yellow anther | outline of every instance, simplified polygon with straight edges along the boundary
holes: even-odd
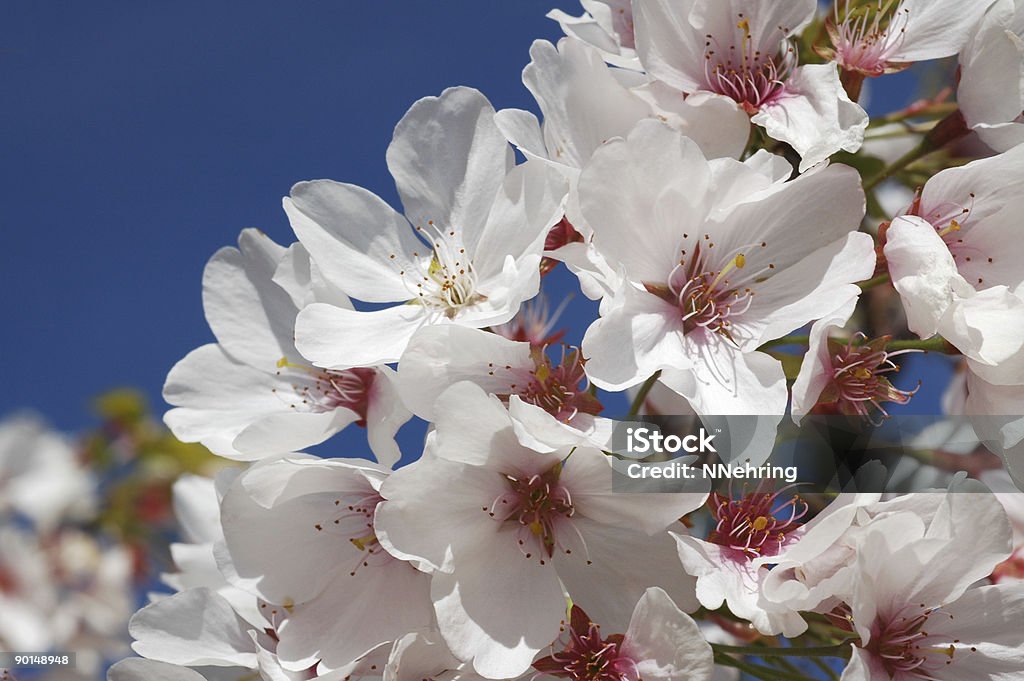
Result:
[[[767,526],[769,521],[767,517],[763,516],[759,516],[753,521],[752,525],[755,531],[763,531]]]
[[[738,254],[727,264],[723,268],[713,280],[708,288],[714,290],[732,269],[742,269],[745,265],[746,262],[744,254]]]
[[[535,375],[538,380],[542,382],[546,381],[551,375],[551,369],[547,363],[543,363],[536,368]]]
[[[428,270],[429,275],[433,278],[437,278],[435,277],[444,270],[444,267],[439,260],[435,252],[430,263]]]
[[[370,531],[370,533],[361,537],[350,538],[350,541],[355,547],[361,551],[367,550],[367,547],[371,546],[377,543],[377,539],[374,533]]]
[[[952,233],[960,231],[962,227],[960,223],[955,220],[951,220],[949,226],[943,230],[939,232],[940,237],[942,237]]]
[[[288,368],[297,369],[305,371],[312,371],[309,367],[298,364],[291,362],[287,357],[283,357],[278,360],[276,364],[277,368]]]

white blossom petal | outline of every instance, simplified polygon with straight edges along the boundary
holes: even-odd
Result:
[[[638,661],[637,670],[642,678],[664,681],[672,681],[682,677],[695,681],[704,681],[711,678],[714,667],[711,647],[704,639],[696,623],[679,609],[662,589],[653,587],[646,591],[637,604],[622,643],[622,653]]]
[[[139,658],[127,658],[116,663],[107,671],[107,681],[207,681],[205,676],[189,668],[158,661]]]
[[[834,64],[807,64],[793,70],[786,82],[784,95],[764,106],[751,119],[753,123],[763,126],[771,138],[789,143],[802,157],[799,169],[802,173],[840,150],[855,152],[861,147],[869,119],[863,108],[850,100],[840,83],[838,72]]]
[[[325,180],[297,183],[282,202],[294,232],[318,266],[326,279],[350,296],[369,302],[387,302],[407,300],[413,296],[400,271],[408,265],[416,252],[425,253],[429,250],[415,235],[407,220],[374,194],[358,186]]]
[[[459,227],[462,231],[467,249],[474,254],[477,239],[487,217],[494,197],[513,162],[513,151],[494,122],[494,109],[481,93],[471,88],[457,87],[447,89],[438,97],[426,97],[416,102],[396,126],[393,140],[387,151],[388,166],[394,178],[409,220],[414,225],[425,225],[432,220],[443,229]]]
[[[222,348],[234,359],[258,368],[270,369],[280,357],[295,356],[292,341],[292,326],[297,309],[287,293],[272,281],[273,274],[286,251],[257,229],[245,229],[239,236],[239,248],[223,247],[209,261],[203,274],[203,301],[207,319]]]
[[[209,589],[199,588],[179,593],[147,606],[134,615],[129,625],[130,632],[135,641],[132,647],[140,655],[161,661],[189,666],[237,666],[251,668],[256,667],[256,647],[248,634],[250,625],[238,616],[227,601]]]
[[[297,318],[295,331],[296,345],[302,355],[319,367],[341,369],[397,362],[413,334],[426,320],[425,309],[417,304],[400,305],[367,312],[338,308],[321,302],[302,309]]]

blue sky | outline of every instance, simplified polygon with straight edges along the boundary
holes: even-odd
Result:
[[[397,200],[383,157],[393,127],[412,102],[455,84],[479,87],[497,107],[535,108],[519,77],[534,38],[558,39],[558,25],[543,16],[554,5],[577,13],[574,0],[517,0],[504,2],[383,0],[367,4],[340,0],[142,3],[99,1],[87,3],[6,3],[0,17],[0,73],[7,93],[0,111],[0,240],[0,288],[6,301],[0,338],[4,379],[0,415],[25,407],[41,412],[58,427],[75,430],[91,423],[89,399],[107,388],[127,385],[141,388],[161,412],[160,388],[169,367],[191,349],[212,339],[203,318],[200,293],[201,268],[218,247],[233,243],[242,227],[259,227],[281,243],[293,240],[279,202],[296,180],[330,178],[362,184],[394,204]],[[895,77],[874,93],[879,111],[908,96],[908,80]]]

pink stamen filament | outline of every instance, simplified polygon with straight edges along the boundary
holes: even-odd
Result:
[[[567,488],[559,483],[562,464],[560,463],[543,473],[528,475],[508,473],[502,474],[507,486],[507,490],[495,498],[490,507],[482,507],[495,520],[513,525],[518,547],[526,558],[533,558],[535,553],[543,566],[554,554],[556,548],[569,555],[572,551],[559,535],[564,534],[563,529],[569,527],[573,529],[575,538],[579,540],[586,551],[582,536],[570,521],[575,513],[571,494]]]
[[[890,66],[890,59],[904,44],[910,11],[897,4],[896,0],[880,0],[873,10],[867,6],[850,11],[848,0],[843,5],[844,20],[840,22],[840,2],[835,4],[834,26],[829,27],[835,51],[835,60],[845,70],[859,72],[869,76],[881,76]]]
[[[735,559],[745,562],[759,557],[777,555],[809,511],[808,505],[795,495],[777,506],[779,498],[794,486],[787,486],[773,493],[764,492],[759,489],[735,500],[716,493],[707,501],[717,524],[709,535],[708,541],[733,550]]]
[[[585,362],[578,348],[563,345],[559,364],[554,364],[546,352],[546,348],[533,348],[531,354],[534,364],[530,369],[509,366],[499,367],[492,363],[488,363],[488,375],[493,376],[500,374],[507,376],[509,392],[497,394],[506,405],[513,394],[525,402],[541,408],[563,423],[569,423],[580,413],[595,415],[603,411],[603,405],[589,390],[589,382],[584,369]]]
[[[787,44],[783,50],[773,56],[754,49],[755,38],[750,31],[748,20],[741,12],[737,26],[741,31],[738,51],[735,42],[723,49],[719,42],[719,37],[711,35],[706,36],[704,63],[704,75],[705,85],[709,90],[731,98],[752,114],[779,97],[785,91],[785,82],[796,65],[796,53],[792,46]],[[779,26],[780,42],[787,40],[789,31]],[[735,41],[735,34],[730,38]]]
[[[901,369],[891,358],[921,350],[912,349],[890,352],[884,350],[889,337],[879,338],[867,343],[865,334],[858,333],[832,356],[832,382],[822,395],[821,403],[836,403],[841,413],[860,416],[876,424],[890,416],[883,404],[887,402],[906,404],[919,389],[921,384],[909,391],[896,389],[885,375]]]
[[[567,640],[562,635],[557,642],[563,650],[556,651],[553,645],[551,655],[536,661],[533,666],[541,673],[576,681],[640,681],[636,661],[621,653],[623,635],[613,635],[603,639],[599,626],[592,622],[582,609],[575,605],[571,609]]]
[[[293,409],[320,413],[340,408],[348,408],[359,416],[358,425],[365,425],[370,397],[377,375],[376,369],[359,367],[343,370],[324,370],[309,366],[292,363],[286,357],[278,361],[277,375],[281,375],[284,370],[293,370],[296,382],[292,386],[295,396],[300,401],[289,404]],[[274,392],[286,399],[275,387]]]
[[[565,333],[565,330],[555,331],[555,324],[572,298],[567,295],[552,312],[548,298],[542,293],[524,305],[512,321],[492,328],[494,332],[508,339],[520,342],[528,342],[535,348],[543,348],[548,345],[558,342]]]
[[[700,330],[718,334],[736,344],[736,329],[735,322],[753,305],[755,293],[752,286],[770,276],[775,267],[772,263],[758,269],[747,266],[747,255],[743,252],[766,247],[766,243],[742,246],[712,261],[713,244],[708,237],[694,245],[692,255],[685,250],[681,251],[682,258],[670,273],[666,285],[646,284],[648,291],[662,298],[679,309],[684,332],[689,333]]]
[[[950,614],[943,614],[940,608],[925,609],[915,615],[909,616],[901,615],[911,607],[907,606],[894,615],[875,624],[870,641],[865,649],[877,656],[890,676],[905,675],[926,681],[940,681],[934,674],[935,668],[953,664],[956,652],[964,649],[958,646],[959,640],[950,641],[942,637],[929,634],[924,628],[932,616],[954,617]]]

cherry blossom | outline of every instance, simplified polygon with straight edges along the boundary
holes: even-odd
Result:
[[[423,328],[412,338],[399,364],[398,385],[406,403],[418,415],[433,422],[436,418],[435,401],[446,389],[457,382],[468,380],[500,398],[507,406],[516,424],[516,431],[523,442],[541,451],[550,451],[567,445],[584,444],[607,449],[611,433],[611,421],[595,417],[604,408],[595,396],[589,393],[583,358],[578,348],[562,346],[560,350],[549,351],[479,330],[449,325]]]
[[[914,513],[897,513],[869,529],[858,550],[849,621],[860,640],[843,675],[844,681],[902,679],[1007,679],[1024,672],[1024,657],[1019,646],[1019,620],[1024,611],[1024,585],[971,586],[995,566],[994,556],[1008,556],[1009,530],[1004,517],[1000,523],[971,522],[972,500],[963,495],[948,495],[950,505],[928,524]],[[983,551],[966,551],[965,540]]]
[[[827,25],[834,49],[823,52],[834,59],[841,68],[873,77],[902,69],[914,62],[953,56],[959,52],[971,36],[978,22],[993,0],[984,0],[967,4],[953,0],[877,0],[852,7],[849,0],[834,3],[834,15]]]
[[[642,122],[626,140],[613,141],[598,151],[581,178],[581,206],[594,228],[596,249],[625,274],[622,286],[602,304],[601,318],[588,329],[583,344],[588,376],[599,386],[614,391],[640,383],[660,368],[662,382],[686,397],[698,413],[741,414],[782,414],[787,399],[781,364],[755,348],[831,311],[838,293],[851,297],[859,289],[852,283],[870,277],[874,260],[870,237],[856,232],[864,201],[855,173],[846,168],[832,167],[781,183],[752,161],[745,164],[727,159],[706,160],[690,141],[661,124]],[[828,209],[811,198],[821,193],[831,196]]]
[[[856,334],[844,342],[830,339],[829,334],[847,324],[857,302],[856,296],[842,305],[836,312],[817,321],[811,327],[808,351],[792,389],[792,415],[797,423],[816,406],[828,413],[834,410],[841,414],[862,416],[873,423],[888,416],[884,403],[906,404],[917,390],[902,390],[895,387],[889,377],[900,369],[892,358],[915,350],[886,351],[887,338],[869,340],[862,334]]]
[[[388,469],[363,460],[292,458],[262,463],[239,475],[227,491],[221,504],[225,541],[218,555],[219,564],[231,583],[257,596],[288,621],[277,630],[276,653],[285,668],[298,672],[318,664],[323,671],[343,668],[373,649],[414,631],[429,630],[433,620],[428,577],[410,564],[383,551],[375,518],[382,498],[380,490]]]
[[[565,38],[532,43],[521,79],[536,108],[495,110],[481,91],[458,86],[416,101],[397,124],[386,157],[402,210],[355,184],[320,179],[294,184],[282,205],[297,242],[283,247],[253,228],[213,256],[203,274],[203,306],[216,342],[194,349],[171,370],[164,389],[171,431],[230,460],[220,471],[193,466],[172,487],[180,534],[168,549],[173,563],[127,627],[136,655],[110,667],[109,681],[546,681],[722,681],[812,678],[790,657],[842,659],[842,681],[1005,681],[1024,677],[1020,627],[1024,608],[1024,242],[1017,227],[1024,204],[1022,0],[838,0],[823,13],[815,0],[581,0],[582,15],[552,10]],[[0,646],[9,649],[95,648],[88,670],[129,649],[93,643],[118,636],[129,609],[130,554],[88,535],[97,484],[66,440],[28,418],[0,422]],[[924,406],[943,378],[937,370],[896,378],[908,352],[944,354],[955,375],[942,407],[951,416],[904,441],[907,455],[885,489],[855,493],[811,486],[797,430],[809,415],[843,415],[881,437],[903,424],[890,405]],[[960,79],[871,120],[857,101],[864,80],[959,53]],[[718,450],[642,458],[618,441],[615,416],[667,425],[683,444],[688,427],[718,438]],[[354,424],[366,428],[367,451],[300,453]],[[750,468],[799,462],[797,483],[773,483]],[[743,479],[713,487],[709,467]],[[690,479],[682,462],[712,464]],[[160,469],[163,451],[139,456]],[[970,128],[996,155],[965,138]]]
[[[706,540],[684,535],[676,535],[680,560],[685,570],[697,578],[697,596],[703,606],[712,610],[719,608],[725,603],[734,615],[749,620],[760,632],[768,634],[783,633],[788,636],[799,635],[805,626],[799,615],[783,610],[773,611],[759,603],[760,582],[768,573],[760,559],[769,560],[799,540],[806,529],[801,522],[808,513],[808,505],[790,490],[771,492],[759,488],[732,499],[714,492],[708,503],[713,516],[713,526]]]
[[[151,665],[165,665],[166,673],[178,675],[183,679],[193,678],[191,668],[202,668],[204,675],[197,678],[261,678],[270,681],[303,681],[314,678],[341,680],[352,667],[320,674],[313,666],[299,671],[285,670],[275,652],[279,631],[287,620],[284,612],[264,603],[266,619],[255,624],[241,618],[228,602],[212,590],[200,587],[187,590],[158,600],[139,611],[129,623],[130,632],[136,640],[132,648],[146,659],[146,665],[139,665],[139,670],[149,671]]]
[[[1021,240],[1015,236],[1020,203],[1016,195],[1024,184],[1024,146],[1000,155],[937,173],[926,185],[908,215],[895,219],[885,232],[884,252],[893,282],[903,301],[909,328],[924,339],[938,333],[969,358],[972,371],[991,382],[1002,384],[1024,383],[1024,301],[1020,293],[1024,275],[1017,265]]]
[[[194,678],[190,667],[200,667],[207,676],[222,678],[221,673],[209,674],[210,669],[222,670],[229,678],[244,677],[254,672],[267,681],[301,681],[314,678],[341,679],[351,667],[345,667],[330,673],[318,674],[315,665],[296,671],[284,668],[276,653],[280,633],[288,620],[288,608],[267,602],[229,582],[228,576],[235,577],[236,573],[223,549],[224,536],[220,520],[220,499],[240,473],[226,468],[216,480],[195,476],[183,476],[174,485],[174,508],[185,542],[170,545],[177,572],[163,576],[163,581],[178,592],[172,595],[151,593],[151,603],[136,613],[129,623],[135,652],[147,658],[147,664],[125,665],[120,673],[141,675],[165,673],[174,678]]]
[[[366,427],[371,447],[382,462],[391,465],[401,457],[393,436],[409,416],[392,385],[394,372],[387,367],[334,370],[316,368],[302,357],[293,343],[293,327],[300,308],[315,301],[350,307],[348,299],[325,280],[300,244],[285,250],[256,229],[242,231],[238,249],[225,247],[212,257],[204,272],[204,303],[207,319],[219,342],[193,350],[171,370],[164,388],[164,398],[175,407],[166,414],[165,421],[179,439],[200,442],[219,455],[238,460],[253,460],[317,444],[355,422]]]
[[[12,416],[0,421],[0,518],[15,513],[31,521],[43,532],[50,531],[63,521],[88,518],[95,511],[96,501],[94,476],[77,459],[77,454],[65,437],[49,429],[38,417],[26,413]]]
[[[816,7],[814,0],[773,3],[733,0],[706,3],[699,0],[634,0],[637,53],[648,74],[684,93],[711,92],[729,97],[773,138],[790,144],[801,157],[800,170],[804,171],[841,149],[852,152],[859,150],[868,121],[867,113],[844,93],[834,64],[799,64],[791,39],[813,18]]]
[[[431,595],[442,635],[456,657],[471,659],[477,672],[492,679],[522,675],[535,655],[555,638],[566,606],[565,594],[611,628],[624,626],[630,606],[649,585],[661,586],[684,608],[693,607],[692,583],[681,576],[666,528],[705,499],[703,494],[621,494],[611,491],[611,462],[600,451],[585,446],[542,453],[524,446],[517,440],[511,417],[498,399],[465,381],[449,388],[436,404],[436,444],[428,456],[390,475],[380,491],[385,500],[377,512],[376,534],[389,553],[418,562],[431,571]],[[614,591],[603,587],[615,583]]]
[[[376,196],[358,186],[323,180],[297,184],[283,203],[293,229],[326,279],[352,297],[370,304],[392,304],[373,310],[350,309],[321,301],[306,306],[295,321],[296,348],[318,367],[337,370],[396,362],[412,334],[422,325],[454,323],[477,327],[508,322],[524,302],[538,293],[539,267],[546,231],[561,219],[565,187],[560,175],[536,162],[513,166],[513,151],[495,124],[493,108],[482,94],[469,88],[451,88],[439,96],[420,99],[399,122],[386,157],[407,214],[402,216]]]
[[[712,653],[695,622],[679,610],[663,590],[653,587],[644,592],[636,606],[625,633],[604,635],[598,625],[577,605],[571,606],[568,626],[562,637],[568,640],[553,645],[551,654],[534,662],[533,667],[544,674],[574,681],[638,681],[642,679],[674,680],[682,675],[693,681],[706,681],[712,677]]]
[[[709,158],[724,156],[739,157],[746,145],[749,132],[748,118],[725,97],[708,93],[683,98],[679,92],[671,92],[639,75],[631,76],[607,67],[595,50],[572,38],[565,38],[556,47],[539,40],[531,47],[531,61],[523,71],[523,81],[536,100],[543,115],[543,126],[531,112],[513,109],[498,112],[496,122],[511,142],[529,158],[542,159],[558,170],[570,183],[564,219],[549,235],[545,250],[549,256],[565,262],[580,277],[583,293],[595,299],[616,286],[616,276],[590,244],[592,230],[579,210],[576,188],[580,170],[599,147],[614,138],[626,136],[639,120],[657,117],[692,138]]]
[[[79,529],[67,527],[50,534],[40,535],[28,529],[5,524],[0,530],[0,606],[5,616],[0,619],[0,648],[15,651],[42,651],[58,649],[83,650],[77,663],[85,674],[98,672],[104,655],[120,656],[128,652],[118,636],[133,607],[131,588],[132,566],[131,556],[125,546],[105,546],[95,537]]]
[[[757,559],[757,565],[773,565],[760,584],[759,604],[768,610],[793,613],[807,611],[830,614],[838,608],[840,625],[846,626],[846,604],[851,602],[858,569],[855,560],[864,551],[863,544],[868,533],[902,527],[901,515],[910,516],[929,527],[931,535],[958,533],[963,551],[977,558],[978,567],[969,570],[974,579],[980,579],[1007,554],[1002,532],[1006,525],[1006,515],[996,498],[980,483],[957,476],[945,491],[927,490],[882,501],[879,494],[842,494],[806,525],[800,540],[773,557]],[[984,532],[971,533],[971,527],[986,527]]]

